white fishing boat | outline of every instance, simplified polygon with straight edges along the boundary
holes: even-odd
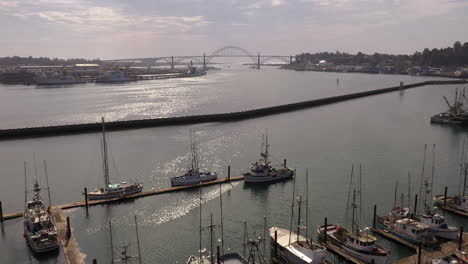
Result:
[[[426,247],[436,247],[438,242],[436,238],[430,233],[429,226],[412,219],[407,218],[396,220],[392,219],[388,217],[384,216],[385,217],[378,217],[376,225],[377,227],[395,235],[398,237],[415,245],[419,245],[421,243]]]
[[[198,184],[215,180],[217,179],[217,173],[208,171],[200,171],[198,164],[198,156],[197,152],[196,141],[194,133],[191,130],[190,134],[191,144],[191,162],[190,167],[186,173],[182,175],[173,177],[171,179],[171,186],[175,187],[178,186],[184,186]]]
[[[44,253],[54,251],[59,248],[59,243],[57,230],[45,205],[42,201],[40,195],[40,188],[36,178],[35,178],[33,193],[34,192],[32,200],[27,202],[23,217],[24,227],[24,236],[28,245],[34,253]]]
[[[421,223],[426,225],[429,227],[429,231],[438,237],[450,240],[454,240],[458,238],[458,234],[459,232],[458,228],[451,226],[448,225],[445,221],[445,217],[442,216],[433,212],[427,212],[426,214],[422,215],[419,216],[418,219]]]
[[[283,167],[273,167],[269,158],[269,154],[268,133],[266,136],[265,145],[262,139],[262,143],[261,158],[250,166],[249,172],[243,174],[245,183],[262,183],[279,181],[289,179],[294,176],[294,171],[287,167],[285,163]]]
[[[88,199],[93,200],[110,199],[114,198],[118,198],[137,193],[141,192],[143,188],[143,184],[135,182],[135,183],[122,182],[120,183],[111,183],[110,180],[107,143],[105,132],[105,125],[104,118],[102,118],[102,149],[103,163],[104,177],[105,183],[104,187],[99,188],[94,191],[88,192],[87,195]]]

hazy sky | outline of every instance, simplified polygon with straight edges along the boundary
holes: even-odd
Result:
[[[114,0],[0,0],[0,56],[33,56],[103,58],[133,58],[178,55],[201,55],[204,51],[208,54],[223,46],[234,45],[245,48],[254,53],[258,52],[270,54],[289,55],[304,52],[330,51],[398,53],[408,54],[426,47],[430,48],[452,46],[455,41],[468,42],[468,0],[251,0]]]

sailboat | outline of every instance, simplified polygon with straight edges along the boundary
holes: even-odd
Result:
[[[23,215],[24,229],[24,236],[28,245],[34,253],[43,253],[55,251],[59,248],[59,243],[57,230],[45,205],[40,196],[40,187],[36,177],[34,181],[33,197],[31,201],[26,201],[25,210]],[[26,163],[25,165],[25,188],[26,186]],[[27,200],[27,193],[25,190],[25,200]]]
[[[180,176],[172,177],[171,180],[171,186],[175,187],[178,186],[184,186],[198,184],[215,180],[217,179],[217,172],[202,171],[199,169],[197,152],[196,141],[194,133],[190,130],[191,148],[191,165],[189,170],[184,174]]]
[[[294,213],[294,197],[293,199],[291,213],[291,223],[290,230],[278,227],[273,227],[269,228],[272,250],[273,248],[277,258],[291,264],[319,264],[325,262],[326,250],[324,246],[312,242],[300,235],[301,223],[301,206],[302,200],[299,196],[298,207],[298,212],[297,233],[292,231],[292,221]],[[307,231],[308,213],[308,173],[306,173],[306,203],[307,207],[306,216],[306,229]],[[295,183],[293,183],[293,198],[295,194]]]
[[[274,167],[270,164],[271,162],[269,159],[269,152],[268,135],[267,133],[265,143],[264,145],[262,139],[262,148],[259,161],[253,163],[250,167],[249,172],[243,174],[245,183],[258,183],[273,182],[292,178],[294,175],[294,171],[284,165],[284,167]],[[263,146],[265,147],[263,150]]]
[[[332,224],[330,225],[323,225],[319,227],[317,231],[320,238],[324,238],[325,234],[330,241],[354,257],[367,263],[383,264],[386,263],[389,253],[389,251],[377,244],[377,238],[369,234],[369,230],[367,227],[364,232],[358,228],[358,226],[355,220],[355,210],[358,206],[356,199],[356,189],[354,189],[351,207],[352,207],[352,220],[351,231],[342,226]],[[359,190],[360,195],[363,193]]]
[[[108,156],[107,143],[105,131],[105,126],[104,117],[102,117],[102,151],[103,161],[104,179],[105,183],[104,187],[96,189],[95,191],[89,192],[87,194],[88,199],[93,200],[109,199],[114,198],[118,198],[137,193],[141,192],[143,188],[143,183],[130,183],[126,182],[116,183],[110,183],[109,167]]]
[[[202,254],[206,251],[202,248],[202,230],[203,232],[202,223],[202,204],[201,187],[199,190],[199,256],[191,255],[189,258],[186,263],[189,264],[212,264],[211,260],[213,260],[212,253],[213,255],[213,250],[211,250],[211,258]],[[211,248],[213,248],[213,230],[214,226],[212,223],[212,214],[211,217],[211,225],[209,226],[210,230],[210,236]]]

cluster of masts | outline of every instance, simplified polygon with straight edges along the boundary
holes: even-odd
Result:
[[[448,110],[439,114],[435,115],[431,117],[431,122],[438,123],[446,124],[461,125],[468,124],[468,110],[464,106],[465,102],[468,98],[465,95],[465,88],[461,90],[456,89],[455,94],[454,101],[452,105],[445,95],[443,97],[448,107]]]

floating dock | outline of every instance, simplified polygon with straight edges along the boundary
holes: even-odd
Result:
[[[402,239],[395,235],[389,232],[379,228],[372,227],[371,230],[376,233],[387,238],[392,240],[400,244],[410,248],[414,250],[418,250],[418,246],[411,243],[407,241]]]
[[[110,131],[113,130],[124,130],[151,127],[178,125],[188,125],[201,123],[220,122],[230,122],[254,118],[293,111],[336,103],[381,94],[399,91],[403,91],[406,89],[430,85],[442,85],[467,84],[467,80],[444,80],[442,81],[427,81],[423,82],[397,86],[388,88],[372,90],[349,94],[330,97],[287,104],[236,112],[213,114],[175,117],[133,120],[106,122],[106,129]],[[102,123],[87,123],[85,124],[77,124],[50,126],[22,128],[4,129],[0,131],[0,139],[6,139],[47,136],[53,136],[69,134],[86,133],[100,132],[102,129]]]
[[[468,217],[468,212],[461,210],[457,209],[454,205],[454,201],[455,202],[453,197],[448,197],[445,195],[436,195],[436,198],[435,196],[434,201],[438,208],[443,209],[441,210],[447,211],[451,213],[466,217]]]
[[[233,177],[226,178],[194,185],[186,186],[172,187],[161,189],[145,191],[138,193],[117,198],[110,199],[85,201],[78,202],[60,205],[54,206],[54,207],[62,210],[75,208],[80,207],[87,207],[87,206],[103,204],[114,203],[135,199],[144,197],[149,196],[157,195],[179,191],[208,186],[219,184],[229,183],[233,181],[240,181],[244,179],[243,176]],[[16,212],[12,213],[3,215],[3,220],[7,220],[17,218],[23,216],[23,212]]]
[[[403,264],[428,263],[432,263],[433,259],[443,258],[444,257],[454,255],[460,245],[458,241],[452,241],[441,244],[440,249],[436,250],[422,250],[420,260],[418,263],[418,253],[409,257],[394,262],[394,264]],[[464,233],[463,238],[463,243],[461,246],[461,251],[468,252],[468,233]]]
[[[77,242],[73,234],[69,225],[69,222],[63,213],[62,209],[59,207],[52,207],[50,210],[52,218],[54,222],[58,232],[59,241],[64,253],[64,256],[67,264],[84,264],[84,256],[81,252]]]

